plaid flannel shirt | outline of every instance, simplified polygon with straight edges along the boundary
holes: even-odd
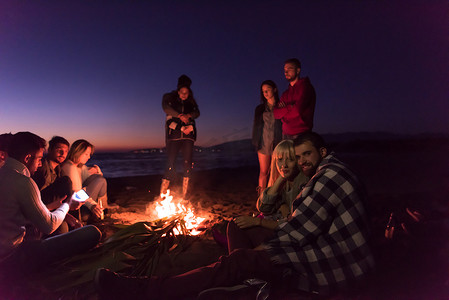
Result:
[[[364,190],[354,174],[344,165],[331,154],[323,159],[316,172],[293,203],[293,213],[289,220],[280,224],[276,232],[277,237],[264,244],[264,249],[270,253],[272,261],[283,266],[287,274],[295,278],[299,289],[324,294],[345,286],[351,281],[360,278],[374,267],[374,262],[368,242],[368,221],[363,202]]]

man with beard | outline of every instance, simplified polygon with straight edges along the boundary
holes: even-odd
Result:
[[[65,138],[58,136],[54,136],[49,142],[48,154],[42,160],[42,164],[32,176],[33,180],[35,181],[41,192],[42,201],[47,207],[51,211],[55,210],[61,204],[53,200],[64,195],[70,198],[73,192],[71,179],[67,176],[61,176],[61,171],[60,166],[65,160],[69,150],[70,144]],[[62,225],[51,235],[55,235],[68,232],[70,228],[76,228],[81,226],[77,219],[68,213]],[[36,235],[41,234],[36,230],[34,230]],[[30,226],[29,231],[33,230]]]
[[[59,136],[54,136],[49,142],[49,146],[47,156],[42,159],[42,166],[38,168],[38,169],[33,176],[33,179],[36,183],[41,191],[45,189],[55,182],[56,179],[60,177],[60,164],[64,162],[67,156],[70,145],[68,141],[64,138]]]
[[[368,242],[368,221],[363,202],[365,198],[363,187],[353,172],[345,165],[335,158],[333,154],[329,154],[322,137],[313,132],[307,132],[299,135],[295,142],[295,154],[299,165],[306,176],[312,177],[292,204],[292,215],[284,222],[280,223],[276,229],[274,238],[254,249],[236,249],[228,255],[220,257],[219,261],[211,265],[193,270],[183,274],[166,278],[129,278],[104,269],[97,270],[95,281],[100,294],[100,299],[180,299],[185,296],[198,294],[201,290],[200,299],[213,299],[217,293],[236,293],[242,286],[234,286],[248,279],[257,278],[271,283],[279,291],[303,291],[325,295],[336,293],[351,287],[373,269],[374,262]]]
[[[282,123],[283,139],[294,139],[301,133],[312,130],[314,113],[316,100],[316,96],[315,91],[308,77],[300,78],[301,64],[299,60],[295,58],[292,58],[285,61],[284,66],[284,73],[285,77],[289,83],[288,89],[283,93],[277,106],[273,108],[273,114],[276,119],[281,119]]]

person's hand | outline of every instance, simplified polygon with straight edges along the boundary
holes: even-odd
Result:
[[[193,130],[192,126],[187,126],[183,131],[183,133],[187,135],[191,133]]]
[[[284,218],[288,217],[290,213],[290,209],[289,208],[286,204],[282,204],[279,208],[279,210],[281,214]]]
[[[269,187],[267,191],[267,195],[276,195],[279,191],[284,185],[287,180],[287,179],[281,176],[279,176],[276,180],[274,184],[270,187]]]
[[[69,199],[67,199],[69,200],[65,202],[69,204],[69,210],[78,210],[83,204],[83,202],[78,201],[74,200],[71,198]],[[67,196],[64,197],[67,198]]]
[[[103,212],[103,208],[101,208],[98,204],[91,206],[91,212],[96,216],[100,219]]]
[[[281,101],[279,102],[278,103],[278,108],[282,108],[286,107],[286,106],[285,102]]]
[[[256,217],[246,216],[239,216],[234,219],[234,221],[239,228],[243,229],[261,225],[261,219]]]
[[[97,173],[101,175],[103,175],[103,174],[99,166],[98,165],[94,165],[94,166],[97,170]]]
[[[69,210],[78,210],[83,204],[84,203],[79,201],[73,200],[71,202],[70,200],[69,206]]]
[[[88,168],[88,171],[90,175],[96,174],[103,175],[103,173],[101,171],[100,167],[97,165],[93,165],[93,166]]]
[[[189,122],[190,116],[191,115],[186,115],[184,114],[180,116],[180,120],[185,124],[187,124]]]

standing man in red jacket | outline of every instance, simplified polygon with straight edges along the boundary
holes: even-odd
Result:
[[[289,87],[281,96],[278,106],[273,108],[274,117],[277,119],[281,119],[282,123],[283,139],[294,139],[300,134],[304,132],[311,131],[313,126],[313,121],[316,99],[315,90],[308,77],[300,78],[301,64],[299,60],[295,58],[292,58],[285,61],[284,68],[285,77],[289,83]]]

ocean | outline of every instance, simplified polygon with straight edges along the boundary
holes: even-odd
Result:
[[[105,177],[109,178],[138,176],[163,174],[165,169],[166,161],[166,153],[156,151],[151,153],[131,152],[115,152],[117,153],[96,152],[88,162],[87,166],[97,164],[101,169]],[[193,156],[194,170],[205,170],[225,167],[230,168],[245,166],[257,166],[258,162],[257,155],[255,151],[224,152],[220,151],[216,152],[208,151],[194,151]],[[176,169],[182,172],[182,153],[178,153]]]
[[[447,153],[449,139],[409,139],[382,141],[367,141],[359,140],[337,144],[333,146],[337,153],[337,157],[350,166],[365,184],[369,190],[389,194],[408,192],[414,194],[432,190],[449,191],[449,157]],[[98,164],[107,178],[152,175],[163,175],[166,162],[166,153],[155,151],[153,152],[95,153],[87,165]],[[194,171],[221,168],[231,168],[247,166],[258,166],[258,158],[249,141],[242,140],[207,148],[196,148],[193,155]],[[177,161],[177,170],[182,172],[182,154],[179,153]]]

